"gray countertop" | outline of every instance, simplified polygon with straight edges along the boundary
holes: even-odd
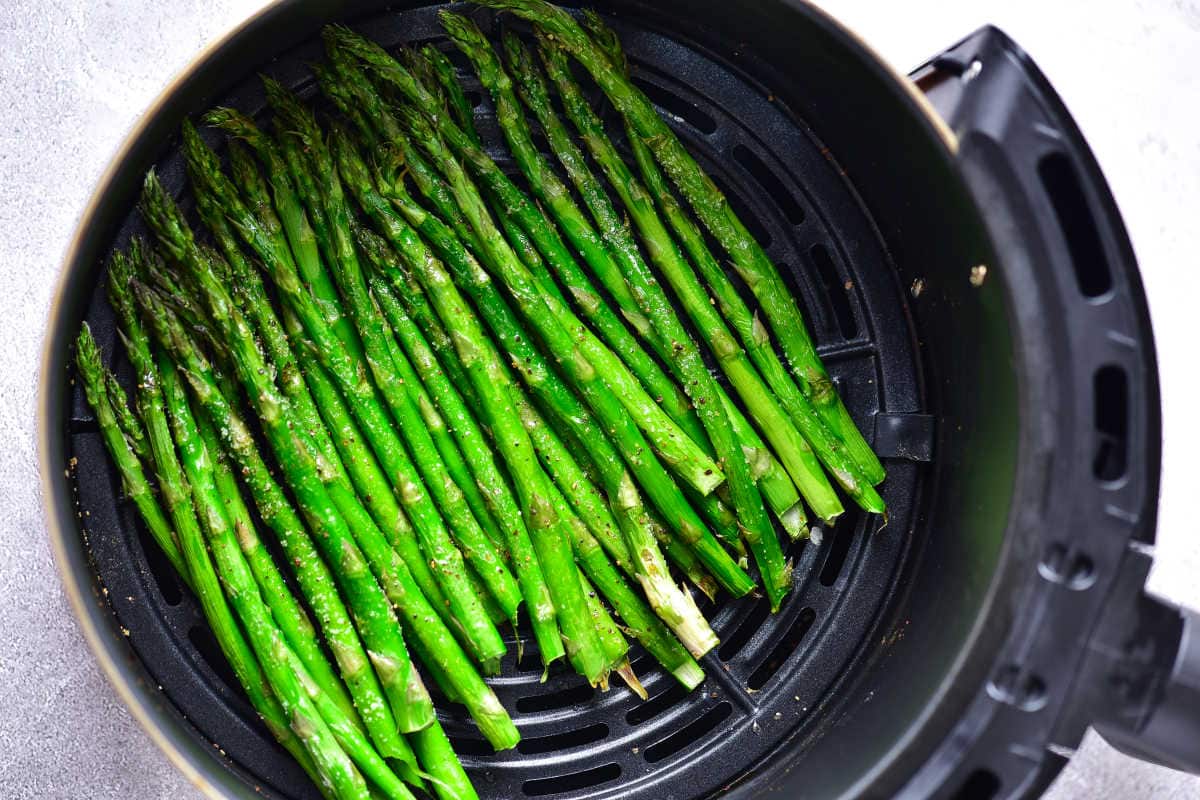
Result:
[[[101,675],[71,616],[44,538],[35,449],[36,388],[45,317],[61,257],[88,195],[119,143],[159,90],[202,49],[262,4],[253,0],[47,0],[0,4],[0,91],[9,119],[0,140],[0,388],[0,662],[0,795],[7,797],[178,798],[194,794],[127,714]],[[1024,45],[1052,80],[1079,122],[1112,186],[1140,259],[1155,326],[1162,378],[1165,431],[1160,536],[1151,589],[1175,601],[1200,607],[1200,544],[1189,508],[1196,469],[1185,466],[1200,447],[1200,427],[1184,418],[1200,389],[1194,354],[1200,274],[1195,265],[1200,246],[1200,6],[1195,0],[1121,2],[994,0],[876,2],[872,0],[827,0],[825,8],[855,29],[903,72],[987,22],[998,24]],[[1200,796],[1200,780],[1124,758],[1091,733],[1051,791],[1051,797],[1186,798]]]

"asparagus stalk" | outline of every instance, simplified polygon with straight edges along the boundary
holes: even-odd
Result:
[[[514,390],[513,400],[542,462],[557,486],[571,498],[572,505],[593,530],[614,559],[633,577],[628,550],[602,495],[589,476],[550,427],[545,425],[522,391]],[[455,386],[461,387],[477,408],[470,384],[448,336],[413,277],[401,263],[394,261],[376,261],[376,266],[382,268],[381,276],[391,281],[387,286],[403,303],[405,309],[425,336],[439,363]],[[659,540],[674,563],[709,597],[715,596],[717,586],[699,565],[694,554],[674,538],[664,534]],[[619,464],[620,458],[613,452],[612,463]]]
[[[561,492],[569,498],[571,506],[618,566],[633,579],[637,577],[625,538],[607,500],[581,465],[578,458],[568,448],[555,430],[545,422],[522,392],[514,392],[514,401],[541,460]],[[645,518],[639,521],[659,543],[669,558],[695,586],[712,599],[719,588],[699,563],[695,555],[653,518],[647,509]]]
[[[619,497],[612,500],[614,515],[626,546],[626,563],[632,565],[633,576],[638,580],[654,612],[670,627],[693,655],[700,658],[720,642],[687,592],[674,584],[652,531],[641,516],[645,511],[638,506],[631,510],[621,507],[622,501]],[[549,469],[569,472],[573,469],[572,460],[554,440],[553,436],[530,408],[517,396],[513,400],[522,411],[523,421],[532,438],[546,438],[540,451]],[[571,484],[569,492],[579,500],[580,506],[591,512],[601,523],[609,516],[601,503],[599,508],[590,506],[587,487]],[[596,528],[604,536],[611,529],[604,524]],[[566,507],[569,521],[576,516]],[[617,547],[610,545],[611,550],[616,551]]]
[[[190,381],[201,383],[205,391],[196,393],[207,413],[215,414],[214,423],[231,441],[234,434],[249,444],[241,453],[245,458],[240,465],[265,523],[277,532],[288,560],[293,564],[300,588],[321,624],[322,630],[350,690],[362,708],[367,709],[384,706],[383,697],[349,617],[334,587],[331,575],[310,541],[302,523],[252,444],[252,436],[245,424],[228,405],[204,361],[197,356],[196,362],[181,363]],[[157,299],[135,286],[140,301],[155,304]],[[168,342],[162,342],[173,355],[179,354]]]
[[[419,51],[410,51],[406,53],[414,77],[435,95],[440,107],[448,108],[456,123],[475,145],[482,147],[483,143],[476,128],[473,109],[466,97],[453,65],[442,51],[431,45],[427,45]],[[533,242],[522,228],[508,215],[502,214],[498,221],[510,243],[529,267],[534,269],[543,262]],[[497,206],[504,202],[493,193],[489,193],[489,199]],[[478,252],[473,243],[469,247],[478,257]],[[462,239],[462,232],[456,231]]]
[[[312,677],[350,719],[359,720],[352,699],[329,663],[316,639],[311,623],[292,595],[275,566],[271,556],[258,538],[233,478],[231,474],[225,482],[225,493],[235,525],[239,526],[239,539],[256,580],[266,593],[273,615],[292,650],[298,655]],[[156,373],[148,334],[138,314],[131,288],[135,280],[134,264],[144,270],[160,270],[148,244],[136,237],[131,244],[131,259],[114,259],[110,272],[108,286],[109,297],[120,321],[120,328],[129,358],[144,384]],[[380,719],[381,725],[386,727],[386,719]]]
[[[471,453],[481,485],[487,486],[492,504],[501,522],[511,562],[521,584],[534,634],[544,658],[562,652],[553,602],[524,524],[519,508],[506,479],[495,462],[483,433],[462,397],[446,375],[418,326],[404,310],[382,276],[400,268],[399,262],[389,257],[386,244],[379,237],[365,229],[359,229],[359,241],[377,273],[372,282],[372,291],[420,373],[420,377],[434,394],[440,407],[451,419],[455,431],[460,433],[464,446]],[[459,387],[470,388],[464,375]]]
[[[551,294],[545,301],[555,304],[554,313],[566,315],[567,326],[582,333],[579,345],[587,350],[587,356],[600,362],[597,366],[617,388],[617,396],[627,405],[626,414],[632,415],[678,474],[706,495],[724,478],[706,453],[661,409],[617,357],[597,340],[586,327],[582,327],[567,308],[556,302],[557,298]],[[437,99],[393,59],[374,45],[342,29],[330,29],[332,38],[349,52],[376,60],[368,62],[377,72],[381,67],[389,80],[394,79],[401,92],[419,108],[436,109]],[[503,175],[489,157],[472,144],[467,136],[445,115],[437,115],[439,131],[449,136],[456,148],[464,148],[479,159],[478,167],[490,165],[489,174],[500,179],[492,188],[499,189],[506,183],[509,193],[502,202],[513,207],[514,213],[532,211],[530,205]],[[567,253],[560,240],[556,245],[549,241],[553,227],[538,215],[539,222],[527,228],[528,232],[551,252]],[[479,234],[475,231],[476,248],[480,247]],[[437,162],[438,156],[430,151],[429,156]],[[424,134],[412,138],[422,140]],[[420,141],[422,148],[429,143]]]
[[[607,491],[632,512],[641,500],[619,454],[598,424],[551,369],[523,331],[487,275],[444,225],[409,199],[405,204],[393,197],[401,211],[439,250],[462,284],[476,299],[477,305],[532,389],[554,408],[558,420],[579,430],[578,438],[592,448],[596,462],[604,472]],[[558,359],[574,358],[573,364],[580,372],[578,383],[592,390],[607,416],[605,427],[614,432],[628,463],[668,517],[676,521],[678,531],[729,591],[739,597],[752,585],[747,576],[736,566],[700,521],[646,444],[638,430],[584,360],[560,339]],[[465,176],[460,167],[457,176],[465,197],[469,197]],[[443,149],[438,157],[453,160]],[[386,215],[376,224],[387,225]],[[526,298],[537,298],[536,292]]]
[[[220,645],[252,704],[272,734],[299,763],[327,797],[333,797],[333,788],[307,751],[308,742],[302,742],[291,729],[288,716],[274,695],[227,608],[220,609],[224,601],[219,584],[207,581],[213,567],[192,560],[201,553],[189,541],[187,559],[180,553],[180,565],[186,569],[178,574],[188,585],[195,587]],[[116,401],[109,393],[113,385],[99,374],[105,370],[100,361],[100,353],[85,322],[77,340],[77,363],[85,394],[101,423],[102,433],[116,424],[112,404],[124,401],[124,391]],[[125,486],[137,486],[146,482],[141,464],[134,458],[128,444],[104,435]],[[147,502],[137,504],[143,519],[150,527],[164,527],[173,538],[175,533],[154,496],[145,495]],[[143,430],[142,439],[147,445],[147,461],[154,460]],[[192,571],[199,575],[199,582],[192,579]],[[133,419],[133,413],[126,407],[129,418]]]
[[[637,573],[654,605],[663,609],[703,652],[710,648],[715,637],[700,614],[683,601],[683,596],[670,578],[669,571],[652,535],[642,533],[645,529],[636,524],[643,511],[637,490],[627,472],[619,468],[619,459],[615,459],[614,501],[632,522],[626,529],[631,553],[636,554]],[[502,301],[480,289],[490,286],[490,279],[449,231],[430,215],[411,203],[405,207],[415,225],[437,245],[469,291],[476,295],[480,307],[503,311]],[[388,215],[382,201],[371,190],[364,164],[347,163],[343,169],[360,197],[360,202],[376,219],[379,225],[395,231],[398,237],[404,230],[400,221]],[[473,209],[466,212],[483,237],[488,231],[493,238],[499,236],[493,227],[489,232],[483,212]],[[594,379],[594,372],[589,377],[588,370],[579,370],[583,375],[582,384],[590,389]],[[451,186],[461,190],[461,186],[452,177]],[[460,202],[466,198],[465,193],[460,193]],[[566,347],[559,352],[572,352]],[[504,440],[497,431],[497,440]],[[511,402],[510,397],[505,403],[506,408]],[[455,324],[463,324],[456,317]]]
[[[447,626],[466,642],[465,633],[456,619],[417,541],[415,532],[399,506],[387,478],[354,421],[335,385],[318,362],[298,320],[286,308],[283,313],[284,332],[281,339],[280,322],[271,305],[258,272],[248,261],[238,245],[223,211],[209,194],[201,193],[196,196],[198,211],[215,236],[232,269],[231,283],[239,288],[243,309],[252,318],[272,360],[279,370],[281,388],[299,393],[292,380],[293,376],[303,373],[345,470],[370,513],[406,564],[424,596],[437,611]],[[339,459],[327,454],[325,458],[335,469],[335,480],[343,480],[337,470]],[[321,434],[319,422],[314,425],[316,439]],[[294,352],[288,340],[296,342]]]
[[[578,560],[584,571],[621,617],[628,631],[686,688],[692,689],[704,680],[703,671],[695,660],[622,578],[613,566],[598,543],[581,520],[570,512],[562,495],[555,491],[554,500],[571,523],[572,543]],[[645,695],[637,690],[640,684],[630,687],[645,699]]]
[[[613,149],[593,111],[582,101],[558,49],[543,46],[544,61],[562,96],[568,113],[641,231],[651,258],[666,276],[731,382],[749,407],[803,494],[823,518],[840,511],[840,504],[813,457],[811,465],[803,459],[811,450],[775,403],[716,312],[707,301],[707,296],[658,218],[648,196]],[[685,383],[729,476],[730,493],[745,536],[755,556],[773,609],[777,609],[790,588],[790,567],[785,565],[779,542],[767,519],[760,495],[752,479],[745,455],[735,437],[726,411],[719,401],[715,381],[705,367],[698,348],[674,313],[663,289],[636,251],[631,251],[624,274],[642,310],[651,320],[659,336],[672,342]]]
[[[331,46],[328,53],[334,69],[315,67],[322,91],[342,113],[354,121],[366,143],[381,142],[383,146],[371,147],[385,160],[391,155],[403,163],[409,176],[443,219],[447,221],[466,245],[474,251],[475,239],[445,182],[420,151],[408,138],[398,121],[357,64],[339,49]],[[389,187],[381,185],[379,190],[387,196]],[[389,153],[388,148],[399,152]]]
[[[337,266],[344,257],[344,244],[334,224],[336,219],[335,197],[327,200],[321,196],[308,163],[295,163],[298,192],[293,194],[276,193],[276,203],[285,220],[293,220],[291,224],[284,223],[285,230],[300,227],[299,233],[288,235],[294,255],[302,248],[310,252],[296,257],[297,265],[308,264],[299,271],[311,282],[316,274],[328,282],[312,241],[314,237],[328,264]],[[494,527],[481,492],[474,482],[468,479],[466,465],[444,422],[424,396],[419,383],[404,383],[404,362],[397,362],[395,366],[406,389],[416,394],[412,398],[424,421],[424,425],[447,468],[456,478],[456,485],[479,524],[486,529]],[[229,109],[219,109],[206,117],[209,121],[236,135],[255,143],[256,149],[263,154],[272,185],[290,182],[279,158],[272,158],[273,144],[245,116]],[[294,98],[276,84],[270,93],[281,125],[291,128],[297,123],[311,122],[305,118],[295,119],[298,113]],[[251,187],[264,181],[253,165],[231,156],[234,177],[249,195],[254,194]],[[375,350],[367,349],[367,360],[377,368],[390,369],[387,358],[382,358],[384,349],[390,350],[395,347],[387,334],[376,331],[374,340]],[[295,202],[297,194],[303,199],[309,214],[319,223],[309,228],[304,210]],[[321,181],[327,188],[326,192],[338,193],[340,187]],[[260,217],[275,214],[269,206],[260,213]],[[303,162],[311,162],[312,149],[305,146],[311,155]],[[353,341],[362,341],[360,333]],[[365,324],[359,318],[355,324]],[[508,585],[496,587],[502,591]],[[466,535],[474,533],[468,528]]]
[[[623,528],[638,578],[655,607],[660,608],[697,648],[707,652],[716,641],[716,637],[698,610],[688,604],[672,580],[665,560],[654,538],[641,523],[643,511],[640,497],[628,474],[623,472],[625,482],[617,485],[612,499],[629,523]],[[492,227],[490,218],[478,195],[469,192],[463,174],[447,162],[450,187],[495,263],[505,264],[511,285],[521,281],[521,265],[496,228]],[[602,409],[610,410],[609,420],[617,400],[606,394],[595,372],[572,346],[570,334],[556,324],[549,314],[541,314],[539,327],[552,350],[574,375],[577,385]],[[443,230],[439,237],[425,218],[425,224],[443,244],[464,275],[474,275],[474,286],[491,285],[478,263],[473,264],[466,250],[452,241],[449,231]],[[516,297],[535,297],[535,290],[526,282],[515,290]],[[531,319],[539,320],[536,303],[527,300],[522,303]]]
[[[289,309],[299,318],[315,343],[315,354],[338,385],[385,469],[392,477],[392,487],[409,514],[433,569],[448,584],[463,587],[457,591],[447,590],[446,597],[486,670],[496,670],[499,662],[496,642],[499,637],[463,575],[461,554],[455,561],[449,554],[456,549],[420,480],[367,376],[353,365],[348,351],[334,335],[312,296],[303,287],[282,234],[265,224],[247,210],[216,163],[215,155],[200,141],[194,130],[185,126],[185,150],[197,195],[213,194],[243,237],[262,259]],[[354,529],[374,554],[371,563],[379,578],[389,582],[389,595],[406,596],[411,575],[406,568],[391,570],[394,553],[378,533],[368,514]],[[333,498],[339,502],[341,514],[358,515],[362,509],[356,497],[333,484]],[[485,721],[489,712],[482,707]],[[423,596],[412,601],[424,603]]]
[[[241,556],[235,533],[235,523],[224,503],[225,499],[218,490],[213,464],[188,405],[176,368],[167,358],[160,359],[163,391],[171,417],[171,425],[192,485],[196,505],[204,524],[213,553],[228,553],[228,560],[237,562],[233,572],[241,579],[252,577],[253,571]],[[288,647],[287,663],[283,668],[292,670],[343,750],[388,797],[413,798],[398,775],[415,785],[423,787],[415,755],[402,738],[398,737],[397,772],[388,766],[364,736],[356,717],[346,714],[308,674],[298,656]],[[253,584],[235,588],[230,582],[229,592],[261,589]],[[270,609],[259,595],[256,614]],[[197,535],[197,545],[203,553],[204,540]],[[273,628],[273,635],[281,638],[281,632]]]
[[[445,53],[432,45],[426,45],[420,49],[420,55],[428,64],[432,75],[443,92],[450,110],[459,126],[476,145],[482,146],[482,141],[475,126],[474,109],[467,97],[458,78],[456,69]]]
[[[147,462],[152,456],[141,422],[131,408],[124,390],[111,370],[105,367],[102,372],[106,391],[111,400],[111,405],[117,425],[124,436],[130,448],[141,461]]]
[[[815,455],[751,364],[744,351],[730,332],[706,291],[658,216],[651,197],[619,155],[606,134],[601,120],[589,106],[570,73],[565,53],[551,44],[543,46],[541,53],[548,71],[558,87],[565,109],[592,155],[601,166],[638,228],[651,259],[674,289],[677,296],[724,372],[809,504],[822,519],[831,520],[841,513],[843,507],[829,484]],[[856,498],[862,498],[860,483],[852,477],[841,484]],[[628,236],[627,251],[637,253],[636,246]],[[599,213],[616,213],[600,204]]]
[[[490,159],[465,157],[492,195],[498,198],[499,222],[516,221],[545,252],[554,269],[589,320],[650,393],[691,440],[703,448],[707,446],[706,436],[687,398],[637,342],[621,320],[607,306],[540,210],[523,195]],[[597,272],[616,268],[600,233],[594,229],[572,199],[569,189],[555,174],[534,143],[508,79],[476,25],[460,15],[442,12],[440,17],[452,40],[472,61],[481,80],[493,97],[501,127],[518,164],[538,199],[551,211],[569,240]],[[521,256],[546,291],[552,293],[558,303],[566,300],[539,257]],[[570,329],[575,323],[571,315],[562,321]],[[513,246],[523,246],[524,237],[516,238]],[[663,452],[664,460],[671,461],[671,454]],[[653,430],[642,425],[649,437]]]
[[[529,441],[507,398],[507,385],[495,355],[480,326],[441,265],[413,230],[396,214],[374,188],[365,165],[343,137],[334,137],[340,172],[370,217],[387,224],[385,232],[391,243],[409,263],[426,290],[447,328],[453,331],[455,347],[485,412],[521,499],[524,519],[554,603],[568,658],[594,686],[608,673],[596,634],[587,615],[567,540],[547,496],[548,481],[538,466]]]
[[[745,574],[729,557],[683,498],[682,494],[644,442],[641,432],[609,402],[607,411],[613,418],[604,420],[606,428],[621,432],[613,437],[643,486],[678,534],[692,547],[712,574],[735,596],[745,595],[752,583]],[[544,361],[521,335],[506,305],[489,282],[482,282],[476,290],[489,293],[489,299],[481,308],[481,312],[493,315],[488,325],[503,325],[507,334],[500,337],[522,368],[523,378],[539,389],[548,392],[547,401],[555,405],[559,420],[570,426],[591,422],[589,416],[579,414],[582,408],[556,378],[552,379]],[[376,45],[341,28],[326,29],[348,51],[367,62],[380,78],[398,87],[405,95],[419,103],[433,99],[397,62]],[[469,189],[470,185],[457,162],[423,120],[410,113],[409,123],[424,128],[416,138],[438,158],[440,164],[458,167],[464,187]],[[612,468],[611,451],[607,438],[594,431],[577,437],[585,446],[597,448],[594,461]],[[465,148],[463,136],[456,126],[439,116],[439,127]],[[430,217],[417,207],[416,212]]]
[[[730,486],[747,540],[757,557],[772,605],[777,607],[790,587],[790,568],[783,562],[782,553],[739,445],[735,442],[728,419],[714,398],[714,382],[699,354],[651,276],[642,274],[628,276],[637,282],[640,304],[662,335],[675,341],[689,391],[724,463],[738,478]],[[496,231],[486,208],[458,162],[445,148],[431,127],[411,111],[407,116],[424,148],[437,160],[463,210],[489,255],[489,259],[530,321],[537,327],[542,339],[607,426],[615,430],[628,420],[617,407],[619,403],[602,381],[598,372],[575,348],[571,336],[549,310],[530,275]],[[628,440],[639,434],[635,426],[626,424],[623,439]]]
[[[526,104],[535,113],[550,144],[591,211],[606,241],[611,244],[614,252],[637,258],[637,249],[624,219],[616,212],[604,189],[588,167],[584,157],[551,107],[546,85],[529,57],[528,51],[510,33],[504,40]],[[730,417],[737,437],[751,462],[762,465],[762,473],[755,475],[768,503],[790,533],[797,534],[802,526],[803,512],[797,506],[799,494],[776,460],[738,409],[718,386],[722,401]],[[486,84],[495,87],[498,107],[509,110],[502,118],[513,146],[540,159],[512,91],[509,79],[485,41],[464,34],[463,46],[472,48]],[[628,316],[643,316],[614,261],[595,265],[605,287],[621,306],[621,311]],[[657,337],[651,328],[642,332],[666,363],[678,369],[669,343]],[[721,517],[715,501],[699,500],[699,504],[709,521],[720,527]],[[614,315],[600,293],[590,292],[597,307],[589,313]],[[586,276],[562,276],[569,285],[590,287]],[[736,525],[717,529],[729,531],[728,543],[736,547],[738,542]],[[625,353],[629,346],[610,339],[610,344],[619,352]],[[557,180],[548,166],[532,167]]]
[[[490,689],[483,682],[412,580],[411,575],[363,511],[360,516],[352,514],[354,531],[359,536],[375,570],[387,589],[388,596],[420,641],[427,664],[454,688],[455,694],[469,709],[484,734],[498,750],[512,747],[519,737],[508,716]],[[243,467],[248,469],[257,457],[246,429],[226,407],[216,409],[225,424],[218,426]],[[251,215],[245,214],[235,196],[227,195],[230,213],[235,213],[244,233],[262,245],[266,235]],[[207,403],[220,406],[224,401],[213,396],[216,392],[203,378],[206,366],[194,358],[188,374],[194,385],[202,385],[205,391],[197,391]],[[326,334],[323,340],[330,350],[340,346],[325,327],[313,322],[321,319],[311,307],[307,307],[313,328]],[[356,498],[337,494],[337,508],[350,513],[355,510]],[[327,519],[334,525],[342,521],[336,510],[324,504]],[[307,483],[301,486],[318,504],[323,500],[318,490]],[[299,461],[299,467],[308,473],[311,465]],[[214,294],[220,291],[220,285],[213,286]],[[337,493],[338,487],[334,484],[329,490]],[[180,227],[186,240],[186,228]],[[259,252],[268,252],[264,245]]]
[[[660,118],[648,98],[609,59],[604,49],[594,42],[571,15],[543,0],[481,0],[481,5],[508,10],[533,23],[579,60],[647,146],[690,204],[699,219],[729,254],[734,266],[758,300],[788,360],[797,383],[834,434],[843,441],[852,458],[871,484],[879,483],[886,472],[854,424],[822,364],[793,297],[775,266],[747,229],[718,188],[702,170],[669,126]]]
[[[339,584],[355,613],[359,629],[396,720],[385,720],[393,731],[397,721],[403,730],[416,730],[429,724],[433,708],[420,678],[411,665],[395,614],[342,516],[335,507],[315,457],[305,442],[307,438],[275,384],[250,326],[239,311],[208,260],[204,259],[173,202],[167,197],[153,172],[148,174],[143,195],[142,212],[161,243],[186,270],[202,292],[211,321],[230,345],[234,366],[302,510],[314,530],[316,542],[332,565]],[[178,347],[187,334],[171,330],[178,320],[148,302],[145,308],[162,340]],[[233,430],[224,429],[228,447],[252,448],[252,441],[234,442]],[[364,510],[367,526],[375,528]],[[219,405],[229,408],[223,397]]]
[[[452,747],[451,743],[439,722],[435,720],[433,724],[426,728],[410,735],[410,739],[419,761],[432,778],[433,788],[439,800],[478,800],[478,796]]]
[[[381,315],[369,295],[350,228],[350,210],[331,156],[313,116],[293,98],[276,97],[276,113],[304,144],[321,184],[321,198],[330,224],[335,260],[331,265],[364,345],[367,364],[407,443],[413,459],[463,551],[449,551],[443,557],[469,560],[510,620],[515,620],[521,599],[520,589],[501,556],[475,518],[490,519],[486,504],[457,447],[426,394],[423,398],[431,414],[422,414],[403,382],[403,373],[414,373],[402,351],[388,347],[389,334]],[[429,415],[436,417],[445,440],[444,452],[440,453],[426,424]],[[489,654],[505,651],[497,632]],[[453,472],[440,455],[453,455]],[[477,499],[471,506],[463,501],[467,494]]]
[[[113,407],[115,399],[107,390],[103,377],[84,374],[84,366],[80,364],[79,369],[85,395],[95,414],[101,436],[117,467],[126,497],[132,501],[143,519],[153,539],[185,582],[190,583],[189,573],[185,564],[174,529],[155,499],[155,493],[148,480],[136,453],[132,449],[118,422],[118,417]],[[76,348],[90,348],[88,352],[77,352],[77,361],[86,360],[89,366],[94,362],[99,364],[99,356],[91,354],[96,348],[90,330],[85,323]],[[124,254],[114,253],[113,263],[125,258]]]

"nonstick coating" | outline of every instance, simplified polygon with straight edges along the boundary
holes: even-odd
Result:
[[[883,608],[896,591],[904,560],[922,533],[918,526],[932,438],[905,291],[873,221],[838,167],[836,142],[825,144],[755,76],[753,60],[735,64],[625,16],[613,20],[629,54],[635,78],[720,185],[791,282],[822,354],[856,420],[870,438],[881,413],[888,427],[883,456],[890,475],[881,489],[890,510],[889,523],[850,510],[820,541],[795,544],[795,589],[779,614],[770,615],[762,598],[705,607],[723,644],[703,661],[709,680],[688,696],[637,647],[634,664],[652,698],[644,704],[622,687],[596,693],[575,675],[557,668],[543,684],[535,654],[516,664],[511,654],[493,685],[524,736],[517,750],[492,755],[460,707],[440,702],[441,717],[482,797],[663,798],[708,797],[741,780],[783,740],[814,735],[821,728],[823,707],[879,642]],[[316,799],[317,793],[256,720],[207,631],[197,606],[152,546],[132,505],[119,498],[119,486],[80,390],[75,386],[64,427],[87,550],[104,598],[153,684],[216,758],[268,795]],[[432,41],[450,51],[430,8],[352,19],[353,26],[387,46]],[[132,386],[128,363],[118,351],[112,317],[99,279],[83,314],[125,386]],[[305,94],[315,91],[305,63],[320,57],[319,44],[310,39],[260,69]],[[511,168],[489,105],[463,61],[453,52],[477,106],[478,122],[497,159]],[[263,96],[253,70],[227,94],[210,100],[265,117]],[[188,205],[180,156],[172,140],[156,163],[167,187]],[[132,207],[111,241],[118,248],[143,227]],[[471,14],[487,28],[493,26],[493,15],[475,9]],[[612,111],[597,94],[594,99],[612,120]]]

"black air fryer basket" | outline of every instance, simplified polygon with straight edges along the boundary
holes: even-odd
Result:
[[[483,798],[637,798],[902,796],[978,799],[1037,795],[1057,773],[1089,723],[1132,754],[1200,771],[1199,653],[1193,618],[1142,594],[1154,542],[1160,451],[1159,397],[1151,328],[1130,244],[1098,167],[1060,100],[1025,53],[996,29],[983,29],[923,66],[907,82],[822,13],[795,0],[744,2],[600,2],[629,53],[634,75],[788,277],[846,404],[885,462],[888,521],[849,511],[832,531],[793,548],[796,587],[778,615],[754,598],[706,608],[723,643],[703,661],[708,681],[689,695],[639,650],[634,664],[652,698],[643,703],[623,688],[600,694],[563,670],[542,684],[535,653],[492,682],[524,736],[516,750],[494,755],[459,707],[440,702],[444,724]],[[316,32],[324,21],[343,20],[388,47],[433,40],[456,58],[430,7],[369,10],[326,2],[295,0],[274,5],[213,50],[166,94],[119,156],[82,223],[56,306],[43,378],[43,456],[53,533],[64,579],[93,648],[126,702],[181,770],[216,796],[317,798],[315,790],[265,731],[240,693],[198,611],[125,502],[82,394],[70,381],[68,344],[85,318],[107,354],[116,353],[113,319],[103,293],[103,256],[142,228],[133,207],[141,177],[151,165],[188,204],[177,137],[180,120],[219,103],[264,115],[259,71],[309,95],[316,91],[305,63],[321,57]],[[483,93],[464,68],[485,140],[502,143]],[[487,31],[518,22],[464,6]],[[129,366],[118,356],[113,366],[129,382]]]

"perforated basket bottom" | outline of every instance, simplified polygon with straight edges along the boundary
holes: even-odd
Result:
[[[621,685],[604,694],[557,668],[543,684],[535,651],[519,665],[511,654],[501,677],[491,682],[524,736],[516,750],[493,755],[460,707],[440,702],[440,716],[484,798],[705,798],[742,779],[785,741],[802,749],[803,738],[819,734],[822,706],[879,639],[877,626],[913,536],[924,467],[910,461],[887,459],[889,477],[881,489],[890,510],[889,525],[851,510],[820,541],[794,544],[795,589],[779,613],[770,616],[765,600],[752,598],[705,607],[723,643],[702,662],[709,679],[688,695],[637,646],[633,663],[651,697],[643,703]],[[859,425],[871,435],[878,412],[904,416],[922,411],[921,383],[903,296],[876,231],[826,149],[755,80],[752,57],[740,58],[735,69],[658,32],[631,26],[628,18],[616,21],[639,83],[728,196],[792,284],[828,367]],[[118,485],[85,403],[77,390],[67,432],[77,464],[77,489],[94,567],[111,606],[148,676],[224,762],[265,793],[301,799],[318,795],[258,723],[231,676],[193,601],[151,545],[133,509],[118,499]],[[429,8],[357,19],[355,27],[386,45],[430,41],[449,49]],[[304,64],[321,56],[316,41],[300,46],[261,69],[287,85],[313,92]],[[458,53],[451,52],[477,102],[479,125],[502,163],[507,159],[489,106]],[[116,350],[111,312],[98,286],[86,315],[107,354]],[[220,102],[261,114],[265,105],[257,79],[250,75]],[[168,187],[180,194],[185,186],[175,145],[157,166]],[[123,244],[141,224],[132,209],[114,244]],[[129,367],[119,355],[114,365],[128,387]],[[494,27],[490,13],[472,11],[484,27]]]

